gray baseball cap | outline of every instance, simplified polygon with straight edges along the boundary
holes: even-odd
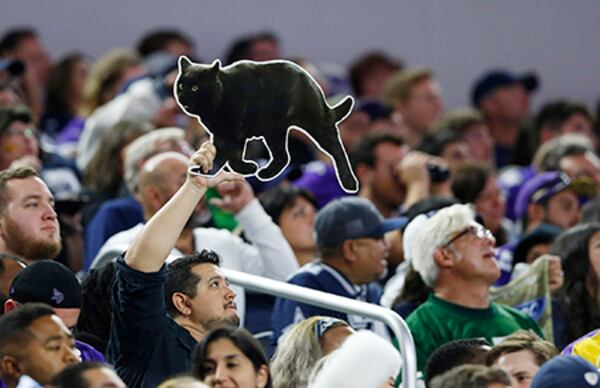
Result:
[[[358,197],[344,197],[332,201],[320,210],[315,221],[315,227],[316,241],[319,248],[332,248],[340,246],[346,240],[350,240],[362,238],[381,238],[387,232],[403,228],[407,223],[407,218],[402,217],[396,218],[384,219],[378,210],[369,200]]]

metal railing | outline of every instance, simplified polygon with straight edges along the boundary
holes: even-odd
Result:
[[[378,320],[388,325],[398,341],[402,360],[402,388],[416,388],[416,356],[413,338],[405,322],[398,314],[391,310],[380,306],[327,293],[245,273],[229,269],[222,268],[230,283],[252,291],[290,299],[299,302],[351,314],[355,314]]]

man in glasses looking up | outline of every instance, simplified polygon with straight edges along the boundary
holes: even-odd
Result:
[[[472,338],[485,338],[492,346],[504,337],[519,329],[531,329],[541,336],[541,331],[535,322],[525,314],[509,307],[490,302],[489,297],[489,289],[500,276],[500,270],[494,254],[495,240],[490,231],[474,221],[474,212],[466,205],[454,205],[443,209],[424,222],[416,236],[408,254],[413,259],[412,264],[423,280],[433,291],[426,302],[407,317],[407,323],[413,335],[417,351],[418,370],[422,371],[429,356],[436,348],[452,340]]]

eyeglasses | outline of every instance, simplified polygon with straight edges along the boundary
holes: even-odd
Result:
[[[38,133],[37,129],[29,127],[24,129],[14,128],[16,127],[12,127],[7,129],[4,133],[5,135],[10,136],[21,136],[29,138],[36,138],[38,137]]]
[[[452,244],[455,241],[461,237],[468,234],[472,234],[478,239],[494,239],[492,232],[486,228],[480,225],[473,225],[464,229],[457,234],[449,240],[444,244],[443,243],[442,248],[445,248]]]

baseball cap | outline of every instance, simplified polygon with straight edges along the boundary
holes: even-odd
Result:
[[[550,171],[552,172],[539,173],[525,183],[519,191],[515,202],[514,213],[517,218],[521,218],[526,214],[528,205],[532,203],[542,204],[556,194],[568,188],[572,188],[572,180],[565,172]]]
[[[390,231],[403,228],[407,223],[407,218],[395,218],[385,219],[371,202],[366,199],[358,197],[344,197],[332,201],[320,210],[315,221],[315,230],[317,245],[320,248],[333,248],[341,245],[345,240],[349,240],[363,238],[381,238],[386,233]]]
[[[576,388],[600,387],[600,374],[597,368],[579,356],[563,355],[554,358],[547,362],[538,370],[533,379],[531,384],[531,388],[565,388],[563,387]]]
[[[18,76],[22,74],[25,70],[25,64],[20,60],[16,59],[12,59],[0,58],[0,71],[7,71],[13,76]]]
[[[486,73],[476,81],[472,90],[472,102],[473,106],[478,107],[482,99],[498,88],[501,87],[508,86],[520,83],[530,92],[535,91],[539,85],[539,80],[536,74],[532,72],[529,72],[519,76],[506,70],[502,70],[494,70]]]
[[[82,298],[81,287],[75,275],[65,266],[55,261],[49,260],[40,260],[31,264],[24,269],[16,276],[11,285],[8,297],[22,304],[27,303],[38,302],[45,303],[55,308],[81,308]]]

